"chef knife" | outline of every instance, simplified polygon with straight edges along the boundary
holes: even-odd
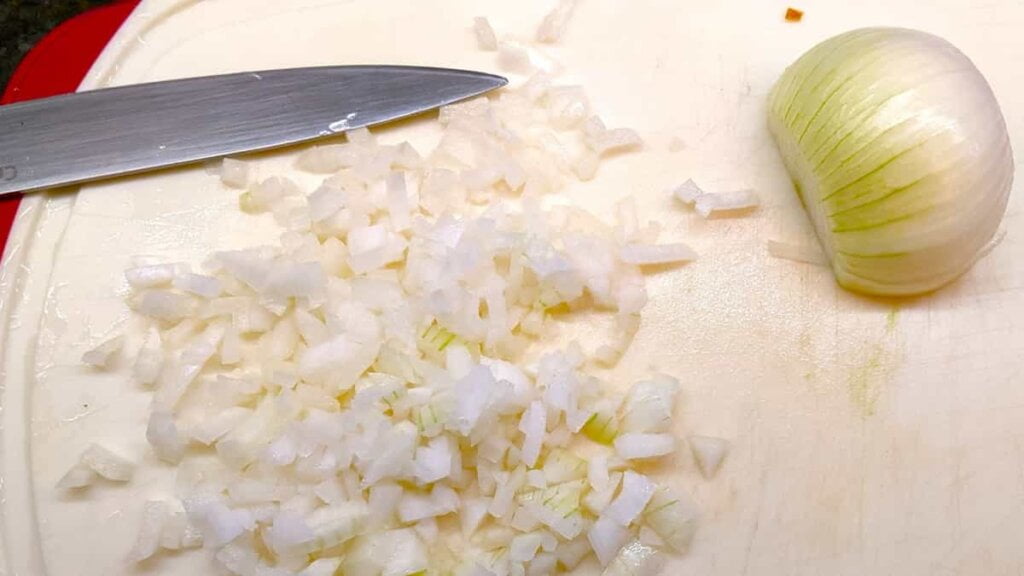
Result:
[[[88,91],[0,107],[0,194],[38,190],[198,161],[205,159],[297,143],[401,118],[485,93],[508,83],[500,76],[463,70],[401,66],[335,66],[250,72],[167,81]]]

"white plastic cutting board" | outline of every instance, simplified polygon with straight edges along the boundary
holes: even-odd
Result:
[[[596,181],[571,192],[575,200],[607,218],[615,201],[632,194],[643,216],[665,224],[665,238],[686,240],[702,253],[697,264],[653,275],[641,333],[613,377],[623,385],[655,368],[679,376],[685,388],[682,430],[731,438],[735,447],[715,481],[703,481],[685,453],[674,481],[691,491],[707,513],[689,556],[673,563],[666,573],[712,575],[1006,575],[1024,573],[1024,259],[1024,190],[1017,183],[1005,222],[1007,238],[965,278],[931,297],[895,304],[854,297],[835,288],[827,269],[769,258],[764,247],[767,238],[808,239],[806,224],[764,125],[765,95],[784,67],[812,44],[841,31],[872,24],[921,28],[946,37],[972,57],[993,84],[1019,150],[1024,147],[1024,4],[1015,0],[800,2],[807,15],[799,25],[782,22],[786,1],[581,0],[562,43],[548,51],[566,66],[568,81],[582,83],[607,124],[636,127],[648,142],[646,151],[604,163]],[[156,463],[143,438],[148,396],[130,383],[125,366],[107,374],[88,371],[78,362],[84,350],[131,324],[123,299],[122,271],[133,254],[196,262],[211,250],[268,243],[276,238],[272,224],[237,212],[235,195],[200,167],[131,178],[62,195],[26,198],[0,275],[2,414],[2,573],[21,576],[107,576],[136,573],[124,560],[138,525],[142,501],[171,491],[173,471]],[[553,2],[366,0],[144,0],[82,84],[86,88],[222,72],[324,64],[393,63],[496,69],[494,53],[477,52],[469,27],[473,16],[488,15],[500,34],[528,38]],[[99,486],[84,497],[60,496],[53,486],[88,442],[100,439],[146,463],[128,488]],[[747,219],[705,221],[674,204],[663,191],[690,176],[709,189],[756,188],[767,205]],[[138,570],[154,574],[212,573],[204,553],[165,557]],[[387,130],[387,139],[429,139],[429,126],[421,122]],[[288,170],[290,155],[262,155],[258,169],[264,176]]]

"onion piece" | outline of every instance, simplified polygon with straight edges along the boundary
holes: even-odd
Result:
[[[204,275],[189,273],[180,273],[175,276],[173,282],[173,286],[178,289],[207,299],[215,298],[220,295],[222,290],[221,283],[217,278]]]
[[[753,190],[744,190],[699,195],[694,202],[694,207],[697,213],[706,218],[714,214],[727,213],[737,213],[754,209],[760,205],[759,199]]]
[[[139,266],[125,270],[125,277],[130,287],[136,290],[165,286],[171,283],[175,276],[180,273],[187,271],[187,267],[183,264],[172,263],[168,264],[152,264]]]
[[[586,437],[600,444],[611,445],[617,436],[619,431],[618,424],[613,415],[596,411],[590,418],[583,427],[582,431]]]
[[[83,362],[99,369],[107,369],[114,358],[122,349],[124,342],[124,335],[118,335],[106,340],[83,354],[82,359]]]
[[[188,436],[204,445],[210,446],[254,414],[252,409],[236,406],[212,414],[210,418],[202,420],[188,429]]]
[[[417,448],[415,459],[413,463],[415,476],[418,481],[424,484],[430,484],[446,478],[451,475],[453,452],[448,437],[436,437],[430,441],[428,445]]]
[[[588,538],[582,536],[571,540],[561,545],[556,552],[559,564],[566,570],[574,570],[580,563],[592,550],[591,545]]]
[[[387,265],[400,259],[405,248],[404,241],[382,225],[375,225],[355,228],[348,233],[349,265],[356,273],[363,273]]]
[[[98,444],[94,443],[89,445],[80,457],[80,462],[103,478],[117,482],[128,482],[132,477],[135,470],[135,464],[127,459]]]
[[[655,492],[656,486],[646,477],[628,470],[623,476],[622,487],[620,493],[602,513],[602,517],[615,521],[624,526],[629,526],[643,511]]]
[[[264,540],[272,551],[279,556],[306,553],[310,549],[309,544],[316,539],[313,529],[296,513],[288,511],[281,511],[275,516],[271,526],[265,531]]]
[[[166,291],[148,291],[142,295],[136,310],[140,313],[154,319],[172,322],[181,320],[193,314],[195,306],[194,301],[184,295]]]
[[[587,477],[588,466],[587,461],[566,449],[556,449],[549,453],[544,463],[543,472],[546,482],[550,484],[559,484]]]
[[[160,333],[156,328],[151,327],[147,332],[144,342],[137,354],[133,369],[133,374],[136,381],[143,386],[151,386],[156,382],[164,363],[164,358]]]
[[[672,193],[674,197],[684,204],[693,205],[697,199],[706,194],[704,190],[699,187],[693,179],[687,179],[686,181],[672,190]]]
[[[592,490],[583,498],[583,503],[592,514],[600,516],[612,501],[624,475],[620,472],[615,472],[610,474],[608,479],[602,488]]]
[[[509,546],[509,558],[514,561],[521,562],[529,562],[535,557],[539,549],[543,539],[541,535],[537,533],[530,533],[517,536],[513,538]]]
[[[335,214],[344,207],[347,201],[347,195],[345,191],[336,186],[325,183],[313,191],[308,198],[308,202],[310,219],[315,223],[323,222]]]
[[[528,49],[516,42],[508,41],[501,41],[497,43],[498,59],[498,66],[503,70],[518,73],[527,73],[533,70],[533,66]]]
[[[275,176],[264,180],[254,187],[250,188],[240,199],[240,203],[244,211],[251,212],[258,212],[268,210],[285,198],[303,195],[295,183],[287,178]]]
[[[248,186],[250,178],[250,166],[248,162],[230,158],[223,158],[220,168],[220,178],[222,183],[231,188],[242,189]]]
[[[518,427],[525,435],[523,443],[521,458],[524,464],[529,467],[533,467],[537,461],[543,446],[543,441],[546,429],[546,409],[540,401],[534,401],[523,415]]]
[[[694,457],[700,471],[705,478],[711,478],[716,474],[731,445],[727,440],[720,438],[707,436],[691,435],[688,440]]]
[[[362,532],[369,517],[369,512],[367,506],[361,502],[350,501],[345,503],[317,508],[306,518],[305,522],[312,530],[316,539],[317,547],[322,549],[331,548],[350,540]]]
[[[547,576],[556,573],[557,569],[558,559],[553,553],[542,552],[535,557],[530,562],[527,571],[527,576]]]
[[[621,434],[615,439],[614,444],[617,454],[626,460],[656,458],[672,453],[675,449],[675,439],[669,434],[657,434],[630,433]]]
[[[474,17],[473,30],[476,38],[478,49],[485,51],[495,51],[498,47],[498,41],[495,33],[487,18],[483,17]]]
[[[632,433],[662,433],[671,430],[674,407],[679,388],[679,381],[669,376],[660,375],[652,379],[639,382],[633,385],[626,399],[623,409],[622,427],[624,431]]]
[[[565,539],[572,539],[581,533],[585,526],[580,510],[581,499],[583,486],[582,482],[576,481],[549,487],[545,490],[524,495],[520,499],[527,511],[543,524]]]
[[[61,490],[85,488],[92,485],[98,477],[95,471],[91,468],[81,463],[77,463],[68,470],[57,483],[56,487]]]
[[[426,548],[423,543],[414,531],[407,529],[400,529],[386,533],[388,544],[387,556],[384,565],[382,576],[410,576],[425,572],[428,567],[428,562]]]
[[[584,123],[584,139],[587,147],[599,155],[636,149],[642,146],[643,142],[637,133],[633,129],[624,128],[608,129],[598,116],[593,116]]]
[[[664,559],[657,550],[636,540],[622,547],[616,557],[605,569],[601,576],[656,576],[661,573],[664,566]]]
[[[340,557],[328,557],[316,559],[298,573],[298,576],[335,576],[341,566],[343,559]]]
[[[604,490],[608,485],[610,480],[608,466],[608,456],[601,454],[588,459],[588,467],[587,476],[588,482],[593,490]]]
[[[487,513],[488,504],[485,500],[478,498],[464,498],[462,504],[459,515],[462,533],[467,538],[475,533],[480,526]]]
[[[189,518],[201,530],[204,543],[209,546],[224,547],[245,533],[255,528],[255,522],[250,512],[243,509],[231,509],[221,501],[208,497],[193,497],[186,499],[184,505]]]
[[[214,557],[218,564],[226,571],[237,576],[248,576],[254,574],[260,565],[259,560],[259,556],[255,550],[231,543],[229,543],[221,548]]]
[[[161,536],[168,513],[167,502],[151,500],[146,502],[143,508],[142,520],[135,543],[128,556],[128,561],[137,563],[147,559],[154,555],[160,548]]]
[[[170,463],[178,463],[184,455],[186,443],[180,434],[172,416],[169,412],[161,410],[154,410],[150,415],[146,431],[146,439],[153,448],[156,454],[160,459]]]
[[[160,538],[160,547],[167,550],[179,550],[198,547],[202,545],[202,537],[200,531],[193,525],[189,523],[184,510],[178,502],[166,502],[166,514],[163,520]]]
[[[633,243],[624,246],[620,252],[620,257],[623,262],[640,265],[649,265],[672,264],[690,262],[696,260],[698,256],[694,250],[685,244],[680,243],[657,245],[649,245]]]
[[[615,521],[602,517],[597,519],[586,535],[598,560],[602,566],[607,566],[617,555],[622,547],[627,543],[629,536],[628,530]]]
[[[536,37],[539,42],[546,43],[554,43],[560,40],[563,35],[576,4],[576,0],[559,0],[558,5],[551,11],[544,18],[536,33]]]
[[[699,516],[699,511],[694,503],[687,495],[680,493],[675,493],[665,488],[660,488],[652,497],[644,513],[646,524],[656,532],[666,544],[678,552],[683,552],[687,549],[696,529]]]

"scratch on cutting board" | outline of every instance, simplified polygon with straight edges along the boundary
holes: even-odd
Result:
[[[887,334],[892,334],[895,330],[898,324],[899,315],[900,309],[898,305],[894,305],[887,314],[887,318],[886,329]]]
[[[874,344],[866,358],[855,367],[848,380],[848,387],[851,400],[865,418],[871,416],[875,413],[877,403],[886,374],[885,350],[881,344]]]
[[[863,417],[867,418],[874,415],[883,386],[890,380],[899,362],[899,357],[896,339],[896,328],[898,324],[899,308],[894,305],[886,315],[885,333],[875,342],[868,346],[860,360],[856,362],[847,380],[847,385],[851,401]]]
[[[813,345],[810,334],[806,328],[801,333],[798,340],[798,350],[801,358],[805,359],[805,363],[809,366],[803,373],[803,379],[808,382],[813,381],[816,375],[815,365],[812,360],[814,354],[812,349]]]

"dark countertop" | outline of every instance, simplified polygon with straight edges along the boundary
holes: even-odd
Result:
[[[87,9],[105,3],[109,0],[0,0],[0,90],[5,85],[18,63],[27,51],[49,31],[63,21]]]

